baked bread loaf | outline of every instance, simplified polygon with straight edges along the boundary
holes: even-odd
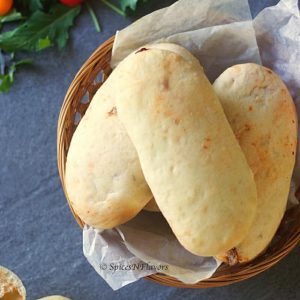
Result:
[[[220,100],[227,118],[245,155],[249,165],[254,174],[257,190],[258,200],[257,213],[248,233],[241,243],[227,253],[219,254],[219,258],[232,264],[238,262],[246,262],[254,258],[265,249],[273,237],[280,223],[286,208],[292,173],[295,161],[297,137],[297,116],[293,101],[286,87],[280,78],[271,70],[259,65],[249,63],[235,66],[229,68],[218,77],[213,85],[214,89]]]
[[[175,44],[167,43],[160,43],[158,44],[147,45],[144,47],[140,48],[140,50],[143,49],[156,49],[165,50],[176,53],[177,54],[181,56],[185,59],[190,61],[194,63],[198,63],[198,60],[187,50],[183,47],[179,46]],[[157,203],[153,197],[146,205],[143,209],[147,211],[154,212],[160,212],[160,210]]]
[[[25,300],[26,298],[26,291],[21,281],[18,276],[11,271],[1,266],[0,267],[0,299],[7,300]]]
[[[84,222],[95,228],[112,228],[126,222],[135,216],[147,203],[152,198],[152,194],[144,178],[137,156],[136,151],[131,142],[124,127],[117,117],[117,112],[110,77],[97,92],[73,135],[67,157],[65,183],[68,197],[75,211]]]
[[[115,102],[114,89],[115,89],[113,75],[98,90],[76,130],[73,136],[67,158],[65,183],[69,200],[79,217],[86,223],[93,227],[106,229],[115,227],[133,218],[152,198],[152,194],[144,178],[136,151],[124,127],[118,118],[118,114]],[[146,47],[165,49],[185,56],[187,60],[197,62],[196,58],[184,48],[173,44],[153,44]],[[145,209],[153,211],[159,211],[157,205],[153,202]]]
[[[144,47],[124,59],[110,76],[110,82],[116,100],[118,116],[124,125],[137,151],[144,175],[161,211],[181,244],[192,253],[203,256],[211,256],[229,250],[241,241],[248,231],[255,215],[257,197],[253,175],[233,133],[217,98],[198,61],[192,61],[171,51]]]

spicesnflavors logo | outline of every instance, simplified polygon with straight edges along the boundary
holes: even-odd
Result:
[[[143,271],[143,270],[160,272],[169,270],[168,269],[168,265],[161,265],[163,264],[156,265],[152,265],[145,263],[124,264],[120,263],[112,263],[108,264],[104,263],[101,263],[99,266],[100,270],[106,271],[112,271],[113,273],[117,271],[123,271],[138,270]]]

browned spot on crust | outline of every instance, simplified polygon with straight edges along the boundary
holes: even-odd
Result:
[[[174,113],[170,110],[166,110],[162,113],[164,113],[164,116],[168,117],[172,117]]]
[[[235,186],[232,186],[230,189],[231,192],[235,194],[236,192],[237,194],[237,190]]]
[[[266,69],[266,72],[270,74],[272,74],[272,71],[268,69]]]
[[[273,121],[276,125],[279,122],[281,122],[284,115],[289,115],[294,114],[293,108],[289,104],[286,97],[283,97],[283,100],[278,103],[275,108],[274,113]],[[295,121],[296,120],[292,119],[292,123],[295,123]]]
[[[287,90],[283,88],[281,90],[282,93],[287,94]]]
[[[238,253],[236,248],[233,248],[226,252],[227,263],[231,266],[235,265],[239,262],[239,258]]]
[[[203,213],[207,213],[208,209],[208,206],[206,204],[202,209]]]
[[[181,60],[181,57],[178,55],[170,55],[168,56],[167,56],[163,64],[164,72],[164,80],[167,79],[167,82],[170,77],[173,71],[174,65],[174,64],[178,59]]]
[[[108,116],[118,115],[117,114],[117,109],[118,108],[114,107],[108,112]]]
[[[156,106],[161,104],[159,103],[162,102],[164,98],[161,94],[157,94],[159,95],[156,95],[154,99],[154,103]]]
[[[252,128],[251,127],[250,125],[246,123],[244,126],[246,131],[248,131]]]
[[[268,145],[269,145],[271,137],[271,133],[266,134],[259,137],[258,138],[256,142],[252,142],[251,144],[254,148],[253,150],[255,154],[255,160],[254,158],[250,161],[248,162],[252,170],[255,177],[255,178],[260,177],[269,178],[270,182],[271,182],[277,179],[278,177],[279,172],[272,162],[270,158]]]
[[[251,111],[253,111],[253,107],[251,106],[249,106],[248,110]]]
[[[244,133],[250,131],[251,128],[250,124],[246,124],[248,123],[244,124],[244,126],[239,129],[235,134],[236,138],[240,141],[243,137]]]
[[[170,121],[176,123],[174,124],[179,125],[180,124],[182,120],[178,116],[172,109],[172,107],[164,107],[163,104],[164,99],[165,101],[165,97],[162,92],[161,94],[156,95],[153,102],[153,111],[155,115],[157,115],[161,114],[167,118],[170,118]]]
[[[233,73],[240,73],[241,69],[242,68],[238,65],[234,66],[232,69]]]
[[[177,126],[181,121],[180,119],[176,118],[174,121]]]
[[[181,61],[182,60],[181,56],[178,55],[175,57],[175,61]]]
[[[271,138],[271,133],[270,132],[265,135],[266,140],[270,140]]]
[[[284,141],[283,141],[285,146],[288,147],[288,146],[292,146],[294,145],[290,143],[290,139],[288,135],[286,137],[285,135]]]
[[[211,141],[210,137],[206,137],[204,140],[203,147],[204,149],[208,149],[211,143]]]
[[[233,128],[236,123],[236,118],[232,118],[230,121],[230,123],[232,126]]]
[[[164,61],[164,65],[163,66],[167,74],[170,73],[171,66],[172,62],[170,57],[169,57]]]
[[[150,49],[143,47],[144,48],[140,48],[137,52],[136,50],[135,54],[145,51],[149,50]]]
[[[25,297],[20,294],[18,289],[16,288],[11,289],[13,290],[5,291],[4,289],[4,293],[5,293],[3,298],[1,297],[2,300],[20,300],[25,299],[23,298]]]
[[[166,76],[163,80],[162,84],[164,89],[167,90],[169,90],[169,80]]]
[[[89,163],[88,161],[87,167],[89,171],[93,171],[94,169],[94,163],[90,161]]]

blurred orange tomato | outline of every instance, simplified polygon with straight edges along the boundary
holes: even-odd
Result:
[[[13,5],[13,0],[0,0],[0,16],[3,16],[7,14],[11,9]]]

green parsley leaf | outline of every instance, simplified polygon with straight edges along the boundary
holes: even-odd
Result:
[[[0,92],[5,93],[7,93],[10,89],[11,86],[13,82],[10,79],[9,75],[7,74],[5,75],[0,75]]]
[[[12,63],[9,68],[7,73],[5,74],[0,74],[0,92],[6,93],[9,92],[10,89],[14,81],[14,76],[18,66],[26,64],[31,64],[32,62],[32,60],[28,59],[24,59]]]
[[[40,10],[40,11],[44,11],[55,1],[51,0],[16,0],[14,1],[15,7],[16,7],[24,13],[27,14]]]
[[[137,6],[138,3],[141,2],[147,2],[147,0],[142,0],[144,1],[138,0],[120,0],[121,9],[125,12],[127,9],[128,8],[129,8],[134,11],[136,10]]]
[[[31,59],[23,59],[21,60],[15,61],[14,64],[16,66],[25,65],[32,64],[33,62],[33,60]]]
[[[47,38],[43,38],[38,40],[37,51],[39,51],[47,48],[51,46],[52,46],[51,39],[50,41],[49,37],[45,37]]]
[[[41,11],[37,11],[24,23],[15,29],[4,33],[0,35],[0,49],[9,52],[13,52],[22,50],[29,51],[36,51],[40,50],[40,41],[47,38],[55,44],[57,44],[60,49],[64,47],[69,37],[68,30],[74,24],[74,20],[81,10],[81,6],[78,6],[70,8],[60,4],[56,4],[50,9],[49,14]]]
[[[27,1],[28,3],[29,8],[31,11],[42,10],[43,10],[43,6],[44,2],[43,4],[44,1],[40,0],[29,0]]]
[[[0,16],[0,23],[3,24],[5,23],[17,21],[25,19],[24,18],[20,12],[17,12],[14,8],[10,13],[4,16]]]
[[[137,3],[140,1],[141,3],[141,0],[119,0],[120,6],[120,8],[114,4],[110,1],[106,0],[101,0],[104,5],[105,3],[105,5],[119,14],[125,17],[127,16],[126,14],[126,10],[129,8],[134,11],[135,11],[137,7]],[[146,2],[148,0],[143,0],[143,2]]]
[[[129,8],[133,10],[136,10],[136,8],[138,0],[120,0],[120,4],[123,11],[126,11],[127,8]]]

